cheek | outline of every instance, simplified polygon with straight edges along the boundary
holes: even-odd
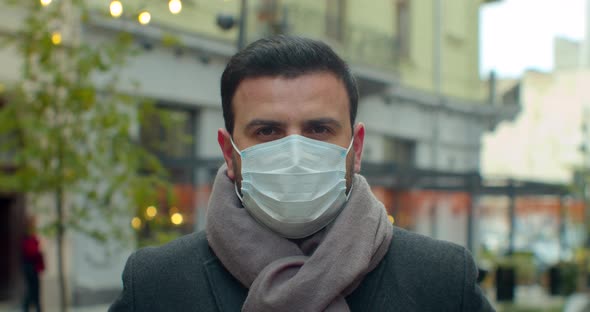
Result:
[[[238,154],[234,151],[232,154],[232,159],[234,174],[238,181],[242,180],[241,179],[241,159]]]
[[[355,157],[354,146],[349,152],[347,156],[346,162],[347,166],[347,171],[351,171],[351,175],[354,171],[354,165],[356,160]]]

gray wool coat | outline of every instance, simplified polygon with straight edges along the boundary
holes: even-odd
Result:
[[[346,299],[352,311],[494,311],[476,283],[477,270],[471,255],[466,249],[454,244],[440,241],[406,231],[394,226],[393,238],[388,252],[376,269],[368,274],[357,289]],[[163,246],[140,249],[130,256],[123,273],[123,291],[110,308],[110,312],[135,311],[240,311],[248,292],[224,267],[209,247],[204,231],[185,236]],[[298,311],[296,306],[292,311]]]

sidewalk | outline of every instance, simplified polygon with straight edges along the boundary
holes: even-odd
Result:
[[[529,285],[525,286],[517,286],[515,290],[515,296],[514,301],[510,303],[506,302],[496,302],[495,289],[489,289],[486,291],[486,295],[489,301],[498,312],[505,311],[511,311],[515,309],[518,311],[524,310],[525,311],[562,311],[566,300],[563,296],[550,296],[545,288],[539,285]]]
[[[78,307],[72,307],[67,311],[72,312],[104,312],[108,310],[109,305],[96,305],[98,306]],[[0,302],[0,312],[22,312],[20,304],[15,303],[13,304]],[[58,312],[58,309],[45,309],[42,311],[49,312]]]

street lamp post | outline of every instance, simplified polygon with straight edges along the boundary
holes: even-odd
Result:
[[[241,0],[240,6],[240,10],[239,27],[238,32],[237,47],[238,51],[242,50],[245,46],[246,39],[246,35],[245,31],[247,18],[247,0]]]
[[[228,30],[232,28],[237,24],[238,30],[238,36],[236,44],[236,47],[238,51],[242,50],[245,46],[246,42],[247,13],[247,0],[241,0],[240,5],[240,15],[238,19],[234,16],[221,13],[217,15],[217,24],[220,28],[224,30]]]

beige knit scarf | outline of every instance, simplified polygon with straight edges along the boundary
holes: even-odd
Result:
[[[388,219],[384,206],[374,197],[366,180],[360,175],[354,175],[353,189],[346,206],[335,220],[325,229],[305,239],[291,240],[281,237],[255,221],[243,207],[234,190],[233,182],[227,177],[225,164],[218,171],[211,194],[207,217],[207,236],[210,246],[227,270],[249,290],[247,298],[241,311],[350,311],[344,298],[355,290],[365,275],[377,266],[388,250],[392,236],[392,225]]]

